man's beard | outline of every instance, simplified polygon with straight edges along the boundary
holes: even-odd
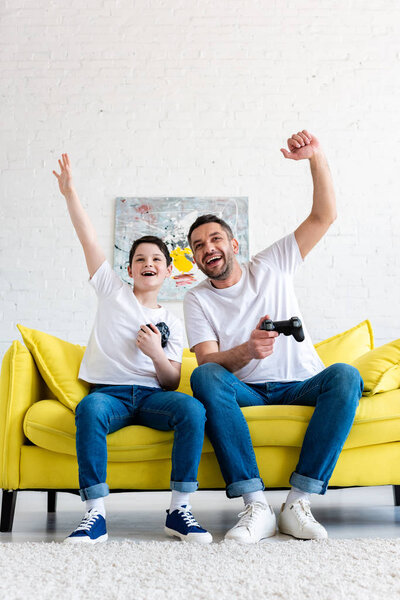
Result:
[[[210,279],[215,281],[219,281],[227,279],[231,274],[233,270],[234,262],[234,258],[232,254],[228,256],[224,255],[225,262],[225,266],[219,274],[213,274],[212,272],[208,271],[206,267],[200,266],[199,264],[197,265],[201,272],[206,275]]]

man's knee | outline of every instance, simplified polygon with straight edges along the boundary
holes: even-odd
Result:
[[[207,363],[196,368],[191,377],[191,385],[194,397],[198,399],[206,408],[207,414],[211,411],[219,410],[227,406],[231,407],[234,403],[237,406],[235,386],[233,385],[236,378],[232,373],[220,365],[215,363]]]
[[[358,370],[354,367],[346,363],[335,363],[327,369],[331,369],[334,377],[339,379],[344,385],[351,386],[360,386],[362,383],[362,379],[360,374]]]
[[[354,398],[358,402],[361,397],[363,391],[364,385],[363,381],[359,372],[355,367],[345,363],[336,363],[327,368],[329,373],[332,383],[339,388],[340,391],[343,392],[343,396],[350,399]]]
[[[208,386],[216,382],[221,381],[226,374],[229,373],[225,368],[218,364],[209,362],[211,363],[206,363],[197,367],[192,373],[190,381],[193,392],[200,387],[205,384]]]

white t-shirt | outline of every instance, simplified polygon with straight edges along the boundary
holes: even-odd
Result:
[[[163,307],[153,309],[142,306],[134,295],[132,287],[121,280],[111,267],[105,260],[89,281],[97,293],[98,299],[98,307],[95,321],[79,371],[79,378],[91,383],[123,385],[141,385],[151,387],[160,387],[152,360],[136,346],[136,338],[141,324],[165,322],[170,329],[170,336],[164,350],[168,359],[182,363],[183,339],[183,326],[179,319]]]
[[[279,335],[275,340],[273,354],[263,359],[253,359],[246,365],[234,373],[241,380],[248,383],[302,381],[321,372],[325,367],[316,352],[303,321],[299,305],[294,292],[293,276],[297,268],[303,261],[294,233],[278,241],[252,258],[250,262],[243,266],[241,279],[231,287],[220,289],[215,288],[207,278],[187,293],[184,302],[185,320],[190,349],[204,341],[218,341],[220,351],[226,351],[247,341],[263,315],[268,314],[273,321],[286,320],[293,316],[298,316],[302,321],[305,340],[299,343],[291,336]]]

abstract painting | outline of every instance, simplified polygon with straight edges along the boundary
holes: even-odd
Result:
[[[205,277],[193,262],[193,258],[187,239],[187,234],[191,225],[198,216],[211,213],[226,221],[231,227],[235,237],[239,243],[238,262],[246,262],[249,258],[248,231],[248,199],[243,197],[120,197],[116,199],[115,224],[114,269],[126,283],[133,284],[127,273],[130,249],[134,240],[145,235],[154,235],[163,239],[169,249],[173,262],[172,276],[166,280],[159,294],[159,300],[170,301],[182,300],[186,292],[205,278]]]

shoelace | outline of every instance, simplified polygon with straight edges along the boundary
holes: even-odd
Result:
[[[90,528],[95,522],[98,518],[100,514],[96,511],[91,511],[93,512],[87,512],[81,522],[76,531],[83,530],[89,530]]]
[[[266,505],[258,502],[254,502],[254,503],[246,505],[244,511],[243,511],[237,515],[240,519],[236,527],[249,527],[250,525],[254,525],[253,517],[255,517],[261,513],[262,511],[266,509]]]
[[[300,499],[294,506],[297,514],[303,526],[306,523],[308,519],[316,523],[317,522],[311,512],[310,506],[309,502],[303,499]],[[302,510],[297,509],[299,508],[300,506]]]
[[[185,522],[189,527],[192,526],[200,528],[200,526],[190,511],[190,507],[186,507],[184,510],[183,508],[177,511],[179,512],[177,513],[181,514]]]

